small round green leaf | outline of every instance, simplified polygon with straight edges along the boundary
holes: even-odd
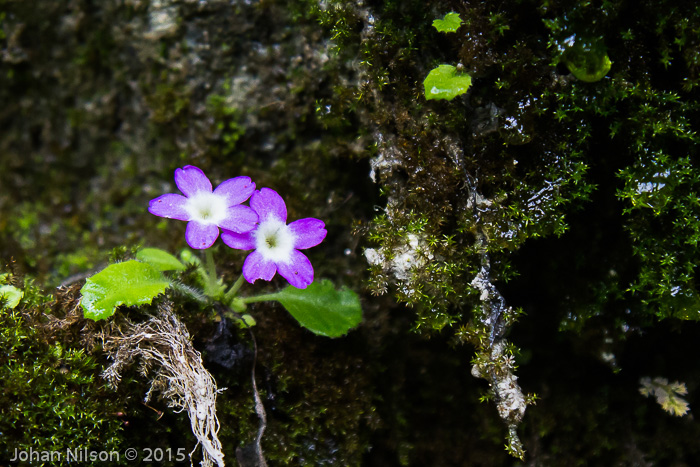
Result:
[[[607,54],[607,51],[602,39],[593,39],[579,38],[572,36],[569,40],[565,41],[565,47],[562,55],[562,59],[571,73],[578,79],[585,82],[595,82],[603,79],[610,70],[612,63]]]
[[[140,261],[151,265],[160,271],[184,270],[185,266],[174,256],[163,250],[155,248],[145,248],[138,251],[136,258]]]
[[[467,74],[457,73],[455,67],[451,65],[443,64],[430,71],[424,82],[424,86],[425,96],[427,100],[436,99],[442,99],[451,100],[458,95],[465,93],[471,85],[471,77]]]
[[[202,262],[191,250],[187,249],[183,249],[180,254],[180,257],[183,262],[188,265],[193,264],[196,266],[202,266]]]
[[[432,24],[435,29],[440,32],[448,33],[452,32],[456,32],[463,22],[458,13],[452,12],[448,12],[442,19],[438,19],[434,20]]]
[[[159,271],[150,265],[134,260],[113,264],[88,279],[81,290],[82,297],[81,302],[85,317],[95,320],[105,319],[114,314],[117,306],[122,305],[130,306],[147,304],[151,303],[153,298],[164,292],[170,283]]]
[[[3,308],[14,309],[18,305],[20,301],[23,296],[23,292],[19,289],[13,286],[9,285],[2,285],[0,288],[0,299],[4,300]]]
[[[275,294],[274,299],[280,302],[301,325],[316,334],[331,337],[338,337],[344,335],[352,328],[358,325],[362,318],[362,311],[359,299],[356,293],[346,288],[336,290],[332,282],[328,280],[314,282],[305,289],[300,289],[290,286]]]

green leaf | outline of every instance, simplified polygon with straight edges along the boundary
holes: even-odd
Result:
[[[275,294],[272,298],[280,302],[301,325],[316,334],[331,337],[338,337],[344,335],[352,328],[358,325],[362,318],[362,311],[359,299],[356,293],[346,288],[336,290],[332,282],[327,279],[320,282],[314,282],[305,289],[300,289],[290,286]]]
[[[140,261],[151,265],[160,271],[185,270],[185,266],[174,256],[163,250],[155,248],[145,248],[138,251],[136,258]]]
[[[562,59],[571,73],[578,79],[585,82],[595,82],[604,78],[611,68],[612,63],[606,52],[606,48],[601,39],[595,40],[580,38],[576,38],[573,43],[568,43],[566,48],[562,55]]]
[[[158,270],[148,264],[132,260],[124,262],[113,264],[88,279],[81,290],[82,296],[81,304],[84,310],[84,317],[96,320],[104,319],[114,314],[117,306],[122,305],[132,306],[151,303],[154,297],[164,292],[170,283]]]
[[[424,82],[425,96],[427,100],[436,99],[442,99],[451,100],[458,95],[465,93],[471,85],[471,77],[466,74],[460,74],[456,72],[456,68],[451,65],[443,64],[430,71]]]
[[[192,264],[199,267],[202,267],[202,263],[201,259],[194,254],[191,250],[187,249],[183,249],[180,254],[180,259],[187,265]]]
[[[252,327],[254,327],[257,323],[256,321],[251,315],[247,314],[242,314],[238,319],[234,320],[234,323],[241,329],[246,329]]]
[[[440,32],[448,33],[452,32],[456,32],[457,30],[463,23],[458,13],[450,12],[445,15],[442,19],[437,19],[433,21],[432,25]]]
[[[13,286],[9,285],[2,285],[0,288],[0,298],[4,300],[4,304],[2,308],[6,308],[13,309],[18,305],[20,301],[23,296],[23,292],[19,289]]]

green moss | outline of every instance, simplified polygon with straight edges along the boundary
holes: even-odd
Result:
[[[674,33],[676,44],[684,43],[685,33],[698,19],[694,17],[669,35],[670,25],[681,18],[677,8],[669,8],[663,15],[666,26],[657,27],[658,42],[639,42],[658,8],[646,3],[621,42],[615,34],[627,13],[619,2],[606,2],[601,9],[584,3],[568,8],[560,4],[544,2],[537,14],[515,6],[491,13],[478,6],[456,9],[465,20],[461,37],[416,51],[412,46],[421,29],[405,7],[400,15],[379,16],[365,46],[367,74],[373,80],[372,109],[378,144],[373,161],[377,177],[387,201],[385,213],[376,217],[369,234],[372,283],[377,294],[391,290],[398,299],[416,307],[417,327],[444,331],[446,325],[461,326],[459,334],[479,348],[490,332],[472,317],[481,309],[470,285],[478,259],[474,236],[483,231],[497,280],[506,281],[518,273],[509,268],[508,256],[532,240],[567,233],[569,216],[604,194],[614,204],[615,189],[607,185],[596,195],[598,180],[610,180],[619,168],[626,188],[618,193],[637,204],[616,214],[629,231],[636,258],[618,258],[625,277],[612,276],[597,286],[592,303],[578,303],[572,319],[581,323],[604,307],[630,306],[641,319],[650,312],[689,318],[696,304],[692,258],[694,251],[695,186],[690,161],[676,156],[661,164],[650,164],[650,155],[658,156],[666,145],[679,149],[675,154],[695,153],[695,137],[688,118],[696,112],[692,96],[681,97],[677,93],[683,84],[688,90],[687,77],[658,88],[673,56],[688,56],[688,52],[671,52],[665,45]],[[451,61],[449,43],[474,81],[467,108],[423,107],[414,100],[415,92],[405,87],[430,58]],[[662,188],[658,194],[636,194],[644,172],[652,184],[670,174],[680,189]],[[686,232],[679,237],[659,238],[661,224]],[[651,195],[666,215],[662,217],[651,208],[640,209]],[[403,61],[390,51],[402,46],[414,61]],[[661,68],[637,58],[643,49],[642,57],[659,55]],[[638,259],[642,265],[637,279],[625,284]],[[397,265],[397,258],[414,262],[408,273]],[[425,228],[411,231],[410,224],[417,215]],[[440,251],[430,250],[438,238],[448,239]],[[672,292],[680,295],[675,306],[664,303]],[[599,142],[610,136],[614,150],[608,150]],[[409,232],[417,236],[416,247],[409,251]],[[577,83],[566,77],[569,71],[585,83]],[[530,31],[530,36],[516,35],[511,31]],[[432,281],[426,270],[439,271]],[[391,28],[391,40],[381,33]],[[686,70],[694,77],[694,65]],[[503,317],[506,323],[518,315]],[[664,258],[660,252],[674,251]],[[390,1],[383,12],[391,11]]]
[[[75,347],[75,343],[63,344],[57,340],[47,341],[41,327],[29,316],[35,314],[37,304],[49,299],[40,295],[30,286],[25,288],[26,296],[22,306],[10,311],[6,310],[0,315],[0,375],[3,381],[3,390],[0,396],[0,431],[3,435],[3,447],[0,455],[4,460],[13,457],[15,448],[21,451],[59,451],[65,455],[67,449],[74,449],[94,451],[120,451],[123,445],[122,422],[115,415],[118,406],[109,399],[109,393],[100,377],[102,366],[94,356],[88,355],[84,349]]]
[[[275,465],[303,464],[308,465],[359,465],[366,449],[368,433],[365,428],[377,424],[370,380],[375,363],[362,361],[359,355],[351,355],[357,338],[346,342],[314,337],[294,323],[282,308],[262,303],[252,307],[257,324],[254,330],[258,347],[257,380],[267,414],[267,428],[261,444],[268,462]],[[231,440],[225,444],[226,456],[233,458],[235,449],[247,445],[253,441],[258,428],[258,420],[253,411],[253,396],[250,384],[250,365],[253,354],[246,330],[230,328],[234,334],[227,345],[235,345],[241,358],[230,368],[224,371],[215,364],[211,365],[219,384],[229,388],[218,397],[217,407],[222,429],[219,435],[222,440]],[[304,335],[304,345],[298,345],[300,334]],[[344,356],[341,360],[335,357],[342,350]]]
[[[102,262],[112,248],[144,243],[179,251],[185,226],[159,221],[145,211],[148,200],[175,189],[171,174],[178,165],[197,164],[218,182],[241,173],[284,194],[290,218],[319,217],[328,225],[328,240],[309,253],[318,276],[376,293],[362,298],[367,311],[359,343],[325,345],[284,322],[284,312],[260,326],[261,382],[270,414],[269,437],[262,441],[273,462],[444,464],[509,465],[502,443],[508,433],[490,404],[477,403],[487,385],[469,375],[469,362],[489,364],[486,351],[493,330],[484,325],[480,294],[471,284],[488,252],[493,281],[513,309],[501,317],[514,341],[529,361],[510,348],[523,389],[543,394],[538,406],[528,409],[520,433],[535,464],[628,463],[640,458],[658,463],[677,463],[695,452],[697,437],[691,426],[661,418],[634,396],[637,382],[621,381],[625,374],[670,371],[692,347],[674,350],[678,329],[693,330],[697,307],[698,181],[696,175],[700,9],[694,2],[514,2],[501,4],[391,0],[362,4],[342,0],[244,3],[186,2],[168,10],[173,28],[155,32],[148,2],[87,2],[68,11],[55,1],[2,3],[2,43],[5,71],[0,78],[0,97],[8,104],[1,120],[4,169],[0,174],[0,256],[49,287]],[[222,394],[222,431],[230,441],[226,459],[235,459],[235,443],[246,444],[257,430],[247,372],[217,372],[229,392]],[[188,420],[167,413],[163,417],[138,402],[127,405],[133,426],[124,433],[132,443],[190,445]],[[449,102],[424,100],[421,82],[437,63],[459,64],[473,79],[469,94]],[[100,372],[82,365],[77,328],[62,338],[60,357],[54,344],[31,343],[27,355],[49,365],[66,358],[89,374]],[[210,315],[190,302],[178,310],[205,346]],[[446,10],[457,12],[464,21],[455,35],[437,33],[430,22]],[[612,65],[601,80],[585,83],[573,76],[566,62],[593,63],[594,79],[603,75],[607,56]],[[223,247],[218,253],[227,279],[239,272],[243,256]],[[135,375],[116,396],[140,400],[146,389]],[[572,36],[589,40],[572,59],[559,46]],[[45,294],[27,294],[21,306],[44,306]],[[691,368],[682,379],[693,395],[699,386]],[[7,327],[33,338],[21,316]],[[379,255],[368,273],[363,253],[367,248]],[[30,358],[15,370],[40,376]],[[585,416],[570,411],[572,402],[592,408]],[[639,332],[659,338],[631,345]],[[61,395],[75,389],[51,369],[62,385]],[[276,310],[259,307],[255,320]],[[602,352],[616,357],[614,365],[602,361]],[[148,431],[132,428],[145,419]]]

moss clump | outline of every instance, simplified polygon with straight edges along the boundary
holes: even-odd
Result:
[[[34,287],[28,285],[23,288],[25,293],[22,304],[14,310],[5,310],[0,315],[0,376],[3,382],[3,389],[0,395],[0,430],[3,440],[0,458],[8,460],[14,456],[14,451],[59,451],[65,458],[67,449],[78,450],[121,452],[123,445],[123,421],[117,416],[121,406],[113,401],[100,376],[103,367],[97,358],[89,354],[75,342],[62,343],[62,339],[47,339],[46,329],[36,320],[41,314],[41,310],[47,310],[51,297],[45,297]],[[121,465],[126,465],[122,457]]]
[[[697,111],[697,95],[688,92],[697,72],[690,32],[700,25],[695,5],[686,20],[673,5],[644,3],[633,15],[622,2],[607,2],[600,8],[588,4],[566,5],[556,2],[513,4],[493,12],[484,6],[441,2],[440,10],[454,9],[465,20],[459,34],[437,38],[432,46],[421,41],[432,35],[422,9],[411,2],[386,2],[371,11],[373,22],[366,21],[361,37],[366,84],[358,88],[358,97],[369,109],[367,118],[376,146],[371,156],[372,174],[386,200],[385,209],[370,225],[368,257],[375,292],[392,291],[398,299],[416,307],[416,328],[443,331],[449,325],[460,328],[456,336],[477,346],[477,365],[500,368],[503,362],[494,360],[494,344],[517,316],[517,307],[493,317],[489,326],[483,318],[495,307],[478,303],[493,295],[484,293],[518,274],[508,265],[513,252],[535,239],[566,234],[571,215],[592,203],[626,230],[633,251],[596,258],[606,264],[608,275],[592,286],[592,302],[573,303],[565,321],[580,323],[602,308],[635,314],[631,321],[651,324],[650,315],[689,318],[696,307],[695,268],[690,258],[695,256],[696,181],[694,160],[685,155],[697,152],[695,131],[689,123]],[[421,103],[420,75],[440,62],[456,60],[475,79],[466,101]],[[474,280],[486,257],[489,266],[479,295]],[[661,226],[681,228],[683,235],[660,238]],[[632,208],[620,208],[623,197],[635,203]],[[643,207],[645,201],[654,201],[656,208]],[[648,29],[659,16],[661,25]]]
[[[694,221],[700,212],[695,201],[698,191],[697,164],[687,154],[695,153],[699,141],[692,121],[697,112],[697,96],[688,83],[695,79],[698,69],[689,55],[689,31],[700,26],[700,13],[697,8],[690,9],[687,16],[670,4],[654,5],[644,3],[637,14],[629,16],[621,5],[612,2],[603,12],[597,13],[584,6],[565,11],[554,8],[550,12],[560,15],[546,22],[554,37],[592,26],[592,32],[617,31],[616,55],[632,58],[616,65],[609,78],[594,88],[589,85],[572,83],[564,88],[552,90],[557,102],[555,113],[558,119],[578,128],[579,144],[588,144],[595,138],[606,138],[617,157],[596,164],[617,173],[618,180],[609,180],[616,188],[614,192],[607,187],[601,189],[623,202],[617,217],[631,241],[633,261],[615,266],[620,276],[630,274],[627,284],[616,279],[607,289],[611,295],[622,289],[628,305],[642,317],[674,317],[684,319],[698,319],[694,258],[697,254],[698,223]],[[677,52],[670,52],[669,41],[678,44]],[[686,26],[679,28],[665,27],[677,21]],[[670,54],[677,58],[675,67],[670,68]],[[663,230],[673,228],[674,235],[664,235]],[[657,25],[650,29],[652,18]],[[659,61],[648,61],[655,56]]]

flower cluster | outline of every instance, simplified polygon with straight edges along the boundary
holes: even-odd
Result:
[[[314,218],[299,219],[287,225],[287,210],[283,198],[272,189],[264,188],[258,190],[249,177],[241,176],[224,181],[214,190],[208,177],[198,168],[189,165],[175,170],[175,183],[182,194],[165,194],[150,201],[148,211],[154,215],[188,222],[185,237],[189,246],[195,249],[205,249],[212,246],[221,233],[222,241],[231,248],[245,250],[255,250],[246,257],[243,267],[243,277],[252,284],[256,279],[271,280],[278,271],[292,286],[303,289],[313,282],[314,271],[310,261],[300,250],[310,248],[322,242],[327,233],[324,222]],[[242,205],[249,199],[249,206]]]

